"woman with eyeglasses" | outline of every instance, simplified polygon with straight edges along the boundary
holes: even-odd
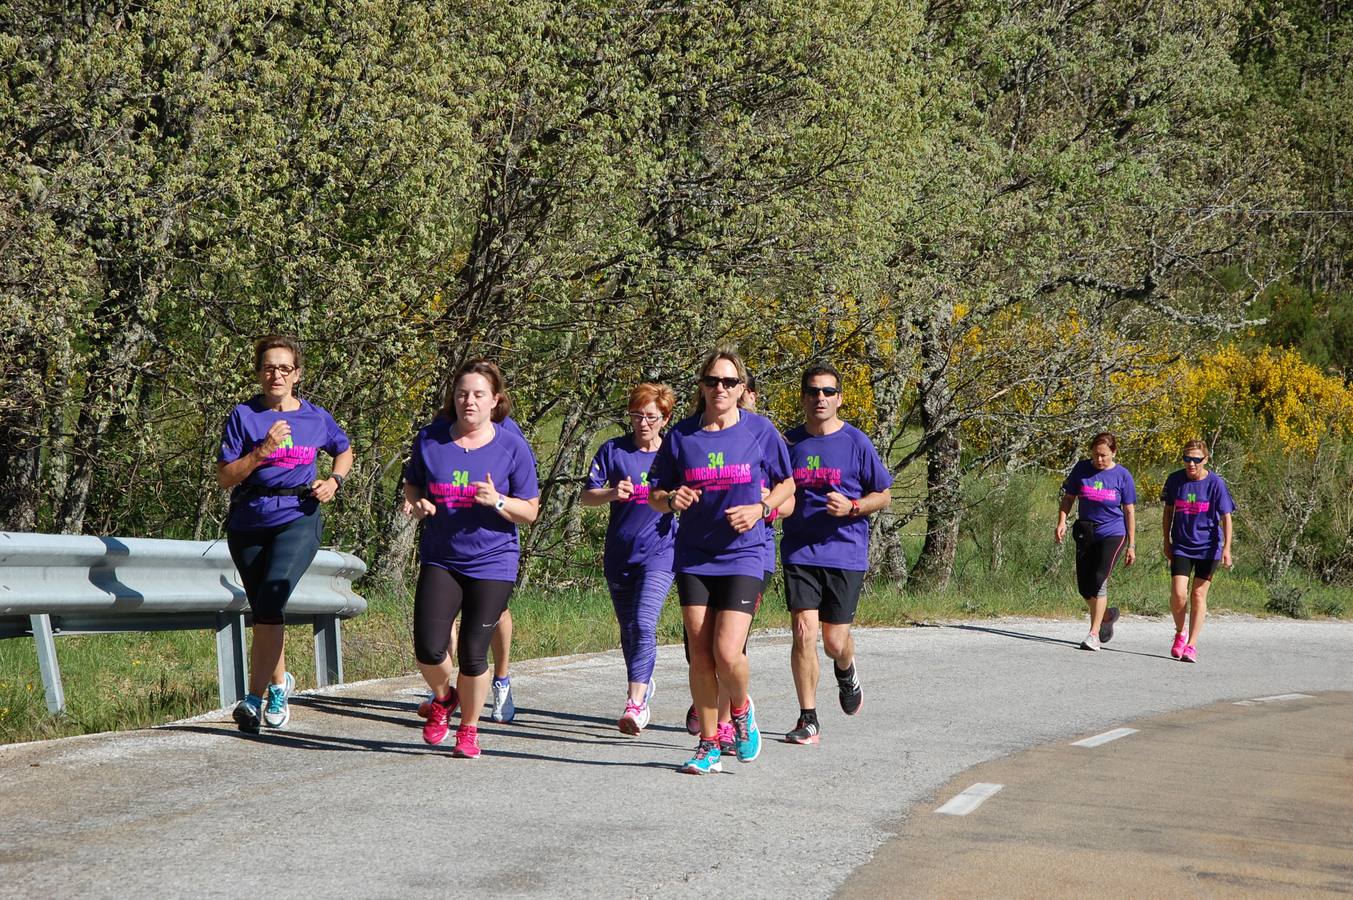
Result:
[[[721,771],[721,751],[717,735],[717,710],[721,684],[731,699],[736,754],[740,762],[750,762],[760,754],[761,739],[749,690],[749,661],[743,653],[764,574],[765,557],[764,518],[793,494],[794,485],[785,443],[770,421],[739,406],[748,375],[740,356],[729,349],[711,353],[699,370],[699,393],[695,414],[674,425],[660,448],[651,473],[649,503],[656,511],[682,513],[674,551],[674,567],[690,655],[690,687],[700,723],[700,738],[694,755],[680,770],[697,775]],[[770,486],[763,500],[761,481]]]
[[[232,490],[226,540],[247,596],[253,620],[248,693],[231,714],[241,731],[257,734],[262,726],[284,728],[290,719],[288,699],[295,682],[285,666],[285,606],[319,548],[323,532],[320,505],[332,500],[354,464],[348,437],[327,411],[295,394],[302,377],[302,353],[298,342],[289,336],[273,335],[261,339],[254,348],[254,369],[261,392],[232,410],[225,424],[218,455],[217,479],[221,487]],[[317,478],[316,457],[321,449],[334,459],[329,478]]]
[[[1082,649],[1096,651],[1113,637],[1114,624],[1119,618],[1119,608],[1107,606],[1108,579],[1115,563],[1126,547],[1125,562],[1129,567],[1135,563],[1135,482],[1130,472],[1116,461],[1116,436],[1102,431],[1090,441],[1090,458],[1078,462],[1065,479],[1054,538],[1059,545],[1063,542],[1067,529],[1067,517],[1073,505],[1079,503],[1078,518],[1072,527],[1078,588],[1089,609],[1090,631],[1080,645]]]
[[[518,431],[501,426],[512,406],[501,370],[492,361],[476,359],[459,367],[441,414],[417,434],[404,475],[405,513],[424,522],[419,549],[420,569],[414,602],[414,647],[419,670],[433,693],[423,730],[424,742],[439,745],[449,732],[448,718],[459,704],[462,709],[453,755],[474,760],[480,756],[477,725],[491,685],[487,659],[491,638],[507,605],[517,577],[520,557],[517,525],[533,523],[538,516],[539,492],[533,453]],[[461,618],[458,643],[458,673],[449,658],[450,629],[458,614]]]
[[[1218,563],[1231,569],[1234,503],[1224,479],[1205,467],[1210,455],[1207,446],[1202,440],[1191,440],[1185,444],[1182,455],[1184,468],[1169,474],[1162,490],[1163,514],[1163,550],[1171,571],[1171,609],[1176,631],[1170,655],[1184,662],[1196,663],[1198,642],[1204,622],[1209,588]]]
[[[657,656],[657,623],[674,577],[672,569],[676,521],[672,512],[659,512],[649,507],[650,473],[663,439],[662,434],[675,404],[675,394],[665,385],[642,383],[631,391],[627,407],[631,433],[606,441],[595,454],[581,501],[586,506],[610,505],[604,555],[604,571],[619,626],[628,680],[628,695],[617,726],[621,732],[637,737],[650,722],[649,704],[656,689],[653,674]]]

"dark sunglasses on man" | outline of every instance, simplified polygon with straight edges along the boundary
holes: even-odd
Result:
[[[722,377],[707,375],[700,379],[702,385],[707,388],[711,389],[715,389],[721,386],[726,390],[730,390],[743,383],[741,378],[733,377]]]
[[[841,390],[837,387],[824,387],[810,386],[803,389],[804,396],[816,397],[823,396],[830,397],[834,397],[840,394]]]

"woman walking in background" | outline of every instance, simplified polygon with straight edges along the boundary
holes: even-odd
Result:
[[[1229,569],[1233,563],[1231,550],[1232,544],[1234,503],[1223,478],[1205,467],[1210,456],[1207,446],[1202,440],[1192,440],[1185,444],[1182,455],[1184,468],[1169,474],[1162,490],[1164,555],[1171,569],[1171,609],[1176,629],[1170,656],[1188,663],[1197,662],[1197,645],[1205,619],[1208,590],[1218,562]]]
[[[657,511],[649,506],[650,474],[675,402],[675,394],[665,386],[645,382],[632,389],[627,407],[632,433],[606,441],[595,454],[581,501],[584,506],[610,505],[604,553],[604,572],[620,629],[621,645],[627,668],[628,696],[618,723],[619,731],[638,736],[650,721],[649,704],[655,692],[653,673],[657,655],[657,622],[674,577],[672,569],[676,523],[674,513]]]
[[[405,473],[405,512],[424,522],[419,551],[420,569],[414,604],[414,646],[419,669],[433,693],[423,731],[424,741],[436,745],[446,738],[450,713],[463,701],[461,724],[456,733],[454,755],[473,759],[480,755],[477,730],[480,713],[491,688],[487,657],[491,636],[506,607],[517,577],[520,552],[516,525],[533,522],[538,514],[539,493],[533,454],[520,434],[499,426],[512,406],[499,366],[487,360],[473,360],[459,367],[443,413],[417,434]],[[451,624],[461,614],[458,647],[459,667],[454,688],[451,681],[454,669],[447,653]]]
[[[317,552],[323,535],[320,505],[334,499],[354,461],[348,437],[327,411],[295,395],[304,370],[300,346],[294,338],[274,334],[257,342],[254,352],[254,368],[261,393],[233,408],[226,422],[218,456],[218,484],[232,491],[226,539],[247,596],[254,622],[248,693],[232,712],[240,731],[258,733],[261,725],[281,729],[289,722],[289,698],[295,680],[285,667],[285,606]],[[318,479],[315,462],[320,449],[334,457],[330,477]]]
[[[673,426],[659,450],[651,477],[650,505],[657,511],[683,513],[676,540],[674,566],[690,654],[690,684],[700,723],[700,739],[694,755],[681,769],[697,775],[721,770],[721,751],[717,736],[717,710],[721,684],[731,698],[736,753],[740,761],[750,762],[760,754],[761,740],[749,692],[749,663],[743,652],[765,571],[764,519],[793,493],[794,484],[784,441],[767,419],[738,407],[748,374],[738,354],[723,349],[710,355],[699,370],[700,411]],[[762,500],[761,480],[769,485],[769,495]]]
[[[1126,565],[1135,563],[1135,483],[1130,471],[1116,463],[1117,444],[1114,434],[1102,432],[1090,441],[1090,458],[1077,463],[1065,479],[1054,538],[1059,545],[1063,542],[1067,529],[1067,517],[1073,505],[1079,502],[1078,518],[1071,528],[1076,547],[1077,588],[1089,607],[1090,631],[1080,645],[1085,650],[1096,651],[1111,638],[1120,610],[1107,606],[1107,587],[1110,574],[1119,555],[1126,547]]]

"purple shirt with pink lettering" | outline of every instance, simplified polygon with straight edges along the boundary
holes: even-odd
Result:
[[[472,578],[515,582],[521,557],[516,525],[492,507],[475,503],[476,483],[492,479],[494,487],[501,495],[529,501],[539,496],[535,459],[530,448],[517,429],[498,422],[493,439],[484,446],[469,451],[454,443],[453,423],[440,417],[417,433],[404,474],[405,481],[421,490],[437,507],[436,514],[424,519],[419,555],[421,564],[438,566]]]
[[[681,515],[675,546],[674,571],[702,575],[743,575],[763,579],[766,562],[765,523],[760,517],[749,531],[737,533],[724,516],[729,507],[748,505],[760,506],[762,480],[773,486],[792,475],[785,442],[767,418],[742,410],[739,421],[729,428],[706,432],[699,413],[678,423],[668,433],[650,471],[650,485],[656,489],[674,490],[682,484],[700,489],[701,498]]]
[[[610,439],[599,448],[593,460],[585,487],[591,489],[614,487],[627,477],[633,484],[635,490],[628,500],[611,502],[604,554],[604,570],[608,580],[618,579],[628,568],[637,566],[670,570],[672,565],[676,523],[674,514],[658,512],[649,506],[650,473],[657,451],[638,450],[631,435]]]
[[[319,502],[309,497],[252,494],[251,488],[276,488],[308,486],[317,479],[315,460],[320,449],[334,457],[350,448],[349,438],[327,411],[302,398],[299,409],[285,412],[269,409],[260,394],[247,401],[233,408],[226,421],[217,459],[224,464],[242,458],[265,440],[269,430],[276,421],[285,420],[291,428],[290,436],[232,492],[232,505],[227,525],[228,530],[247,530],[277,527],[318,510]]]
[[[854,571],[867,571],[869,524],[867,517],[835,517],[826,512],[827,493],[835,491],[851,499],[891,488],[893,479],[868,437],[854,426],[843,422],[843,427],[828,435],[814,436],[802,425],[787,433],[796,487],[796,506],[794,514],[785,520],[780,552],[785,564],[808,565]]]
[[[1126,536],[1125,514],[1122,506],[1137,503],[1134,478],[1125,466],[1117,464],[1106,470],[1100,470],[1087,458],[1077,463],[1068,475],[1062,487],[1063,492],[1079,500],[1078,517],[1094,523],[1096,539],[1115,536]]]
[[[1171,538],[1174,553],[1185,558],[1209,560],[1221,558],[1224,541],[1221,525],[1221,516],[1232,513],[1235,507],[1224,478],[1209,470],[1203,479],[1191,481],[1183,469],[1169,474],[1162,490],[1161,498],[1164,504],[1173,507]]]

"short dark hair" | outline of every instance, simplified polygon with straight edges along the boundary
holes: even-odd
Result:
[[[1115,435],[1109,432],[1101,432],[1094,436],[1089,445],[1091,450],[1100,445],[1105,445],[1109,448],[1111,452],[1116,453],[1118,449]]]
[[[823,362],[818,362],[805,369],[801,377],[801,394],[806,392],[810,379],[824,375],[832,377],[835,381],[837,389],[841,387],[841,377],[839,372],[830,364]]]
[[[464,376],[471,374],[481,375],[488,380],[494,393],[499,395],[499,399],[491,415],[492,421],[496,423],[502,421],[509,416],[512,408],[512,399],[508,393],[504,376],[499,366],[491,360],[481,358],[469,360],[457,369],[448,389],[441,412],[442,416],[454,422],[457,417],[454,400],[455,387]]]
[[[297,340],[290,335],[272,334],[262,338],[255,344],[254,353],[254,371],[258,372],[262,370],[264,356],[269,349],[288,349],[292,353],[294,365],[299,369],[303,367],[303,361],[301,348]]]

